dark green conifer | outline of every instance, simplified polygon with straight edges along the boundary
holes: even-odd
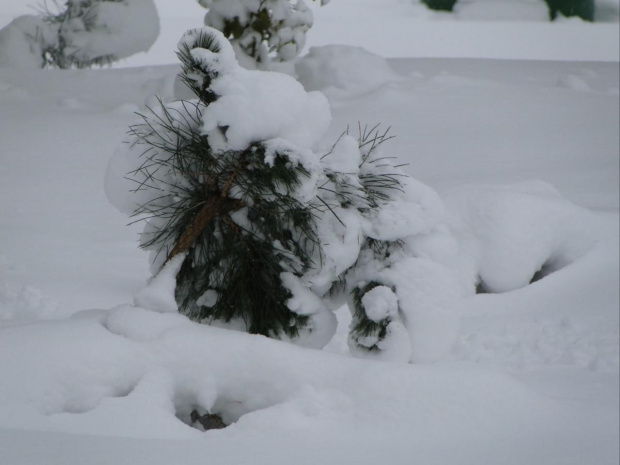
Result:
[[[178,55],[182,63],[182,78],[195,94],[198,100],[184,102],[178,111],[165,106],[143,117],[143,122],[131,128],[134,139],[146,146],[139,174],[145,185],[157,175],[158,170],[171,170],[179,176],[172,176],[167,193],[144,204],[135,214],[148,217],[154,226],[143,236],[142,247],[157,250],[164,264],[179,254],[186,254],[177,276],[176,297],[180,312],[197,321],[244,322],[247,332],[274,337],[294,337],[309,323],[309,316],[295,313],[286,306],[292,292],[283,285],[281,276],[285,271],[300,276],[313,264],[313,257],[320,255],[320,246],[315,233],[313,205],[300,202],[295,195],[303,178],[309,175],[306,169],[283,154],[276,152],[272,164],[265,163],[266,148],[262,142],[253,143],[243,150],[214,153],[207,136],[199,131],[202,112],[219,97],[210,87],[218,71],[196,61],[191,52],[195,48],[207,49],[216,54],[220,52],[217,41],[206,32],[195,36],[194,43],[184,45]],[[224,133],[228,128],[219,128]]]

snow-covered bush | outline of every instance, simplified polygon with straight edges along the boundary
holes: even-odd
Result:
[[[0,67],[23,68],[41,68],[45,66],[44,51],[47,43],[53,42],[55,38],[53,33],[45,22],[39,17],[32,15],[24,15],[15,19],[0,31]]]
[[[48,12],[42,16],[23,16],[15,20],[0,32],[0,66],[78,68],[106,64],[148,50],[155,41],[159,33],[159,20],[153,0],[68,0],[59,13]]]
[[[455,4],[457,0],[423,0],[421,1],[431,9],[435,10],[452,11]]]
[[[268,69],[271,54],[277,61],[286,61],[294,59],[300,53],[304,46],[306,33],[313,24],[313,17],[312,12],[306,5],[303,0],[198,0],[199,4],[208,9],[204,21],[207,26],[213,27],[223,32],[226,37],[231,40],[239,61],[244,67],[251,69],[257,68]],[[321,0],[322,5],[328,4],[330,0]]]
[[[295,70],[299,80],[306,90],[319,90],[329,98],[336,97],[349,97],[369,92],[392,82],[399,82],[403,80],[403,76],[397,74],[390,66],[385,58],[372,53],[360,47],[341,45],[329,45],[317,47],[311,47],[308,53],[295,61]]]
[[[565,17],[576,16],[580,17],[585,20],[594,21],[595,4],[595,0],[545,0],[549,7],[550,17],[552,20],[561,15]]]
[[[554,21],[558,16],[567,17],[576,16],[588,21],[594,21],[595,1],[591,0],[420,0],[432,10],[449,11],[454,11],[459,18],[475,20],[549,20]]]
[[[298,82],[284,74],[241,68],[231,45],[222,33],[210,27],[188,31],[179,44],[184,80],[197,99],[160,105],[131,128],[129,143],[117,152],[109,166],[106,183],[107,196],[121,211],[147,221],[140,245],[150,251],[155,280],[135,298],[138,305],[161,311],[179,311],[196,320],[288,340],[310,347],[324,347],[336,330],[336,320],[332,310],[348,296],[355,316],[350,341],[354,353],[392,360],[426,360],[446,349],[444,333],[435,331],[433,342],[419,335],[432,324],[449,325],[453,298],[459,287],[449,269],[421,253],[423,238],[441,235],[442,204],[431,189],[406,177],[382,151],[382,143],[391,137],[377,128],[361,128],[358,140],[344,133],[326,155],[313,150],[331,121],[328,100],[319,92],[306,92]]]

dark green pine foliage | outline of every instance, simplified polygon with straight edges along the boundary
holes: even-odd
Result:
[[[377,287],[386,285],[374,280],[368,283],[362,282],[356,284],[351,292],[350,305],[353,305],[352,314],[352,321],[350,327],[349,338],[357,343],[359,347],[372,352],[379,351],[378,342],[384,340],[387,335],[387,327],[392,321],[391,317],[387,317],[379,321],[375,321],[369,318],[367,314],[367,310],[363,304],[363,299],[366,294]],[[361,256],[367,259],[369,254],[372,258],[370,259],[382,263],[389,262],[391,254],[403,246],[397,241],[392,242],[386,241],[379,241],[368,238],[362,248]],[[372,341],[377,341],[370,345],[360,344],[360,341]],[[393,292],[396,290],[391,288]]]
[[[181,110],[161,105],[161,109],[143,117],[143,122],[130,128],[134,138],[149,147],[143,154],[144,163],[132,176],[140,173],[145,188],[160,170],[174,172],[176,181],[169,185],[168,193],[145,204],[134,214],[140,218],[149,217],[150,231],[143,235],[142,247],[158,252],[165,262],[180,254],[186,254],[176,278],[177,284],[175,294],[180,312],[197,321],[243,321],[248,332],[273,337],[295,337],[309,322],[309,316],[293,313],[286,305],[291,293],[281,282],[281,273],[290,272],[299,277],[313,265],[313,257],[320,256],[321,250],[315,231],[315,206],[300,203],[294,195],[303,178],[309,175],[302,165],[293,163],[283,154],[276,153],[272,166],[265,163],[266,148],[259,141],[242,150],[213,154],[207,135],[202,135],[199,130],[202,112],[219,97],[209,88],[217,73],[203,67],[192,58],[191,48],[203,48],[219,53],[217,42],[207,33],[202,33],[178,53],[183,67],[182,78],[200,100],[183,103]]]
[[[442,11],[452,11],[455,4],[457,0],[422,0],[430,9]]]
[[[377,322],[368,318],[367,314],[362,302],[364,295],[376,287],[381,286],[378,282],[373,281],[364,286],[356,287],[352,292],[352,299],[353,307],[352,317],[353,317],[350,329],[350,338],[356,341],[365,340],[363,339],[378,341],[369,346],[364,346],[365,349],[371,352],[380,351],[377,342],[385,339],[387,332],[387,327],[390,322],[389,317]]]
[[[555,20],[559,14],[560,14],[566,17],[577,16],[588,21],[594,21],[595,5],[595,0],[546,0],[549,10],[550,19]]]

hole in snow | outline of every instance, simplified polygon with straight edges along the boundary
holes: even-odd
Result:
[[[485,294],[492,293],[487,289],[485,285],[480,278],[479,278],[478,282],[476,286],[476,294]]]
[[[237,422],[246,415],[261,412],[284,402],[284,398],[279,395],[274,396],[252,395],[248,396],[243,392],[237,392],[235,398],[229,394],[218,394],[212,397],[199,390],[190,392],[177,393],[174,400],[175,413],[178,420],[191,427],[204,431],[225,428]]]
[[[540,280],[554,272],[558,270],[550,264],[546,263],[537,271],[534,274],[530,280],[529,284],[532,284]]]
[[[181,393],[177,392],[174,401],[175,412],[177,419],[189,426],[204,431],[208,431],[214,429],[222,429],[237,421],[240,415],[235,412],[235,407],[241,404],[241,402],[231,401],[226,400],[219,396],[214,400],[208,396],[201,395],[195,392],[187,392]]]
[[[213,429],[222,429],[228,426],[222,419],[218,414],[214,414],[208,413],[200,414],[197,410],[193,410],[190,415],[191,425],[192,426],[202,430],[207,431]]]

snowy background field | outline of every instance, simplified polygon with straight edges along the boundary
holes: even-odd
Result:
[[[620,124],[617,2],[604,3],[607,22],[476,21],[434,14],[407,0],[336,0],[316,13],[316,25],[309,34],[310,46],[338,43],[361,46],[388,60],[354,49],[322,49],[326,67],[319,76],[301,72],[298,77],[306,87],[323,91],[330,100],[333,118],[324,143],[332,141],[349,125],[383,123],[396,137],[384,147],[407,164],[408,174],[438,191],[447,208],[447,221],[465,252],[504,292],[463,297],[457,310],[458,331],[449,350],[435,363],[402,365],[353,359],[346,348],[348,310],[338,311],[339,331],[324,351],[302,349],[280,342],[195,324],[178,315],[153,313],[130,305],[149,277],[146,254],[136,247],[141,225],[125,226],[127,219],[109,204],[102,187],[108,161],[135,117],[156,96],[172,101],[175,76],[174,47],[184,29],[200,25],[203,11],[190,0],[183,4],[159,1],[162,35],[149,53],[130,58],[114,69],[79,71],[0,71],[0,463],[10,465],[152,464],[373,464],[617,464],[619,460],[619,180]],[[204,433],[183,424],[194,405],[224,413],[229,428]],[[531,285],[513,286],[532,253],[555,258],[552,273]],[[23,2],[6,0],[0,12],[0,27],[27,10]],[[445,337],[440,323],[435,336]]]

